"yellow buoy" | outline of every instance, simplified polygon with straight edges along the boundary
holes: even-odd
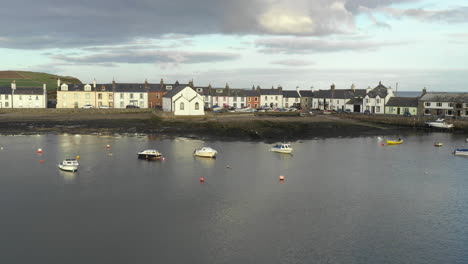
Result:
[[[79,160],[80,158],[79,154],[78,156],[77,154],[76,159]]]

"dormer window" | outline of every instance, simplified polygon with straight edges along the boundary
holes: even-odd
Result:
[[[61,87],[61,91],[68,91],[68,85],[66,84],[62,84]]]
[[[103,85],[101,88],[102,91],[105,91],[106,89],[105,85],[104,87]]]
[[[166,90],[172,90],[172,86],[166,86]]]
[[[203,89],[201,88],[197,88],[196,91],[199,92],[203,92]]]
[[[217,89],[216,92],[218,93],[222,93],[224,91],[221,89]]]
[[[91,91],[91,85],[87,84],[84,86],[84,90],[87,91]]]

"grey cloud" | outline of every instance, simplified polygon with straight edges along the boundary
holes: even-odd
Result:
[[[80,56],[73,56],[59,55],[51,56],[50,58],[63,63],[74,64],[91,65],[112,66],[119,63],[134,64],[169,63],[182,63],[189,64],[224,61],[233,60],[240,58],[238,54],[218,52],[207,52],[163,51],[136,51],[128,50],[124,52],[121,49],[116,51]]]
[[[310,61],[302,60],[290,59],[286,59],[288,60],[279,60],[270,62],[270,64],[287,66],[292,67],[301,67],[308,66],[316,64]]]
[[[393,4],[409,2],[417,2],[420,0],[347,0],[345,5],[348,10],[354,13],[356,13],[360,12],[363,8],[368,9],[375,9],[375,8],[388,6]]]
[[[299,54],[319,52],[328,52],[351,51],[363,51],[376,50],[382,46],[397,45],[400,43],[380,42],[375,42],[367,40],[365,41],[330,41],[321,39],[301,38],[271,38],[267,39],[265,38],[256,40],[256,45],[259,49],[260,52],[272,54],[276,53],[295,54]]]
[[[380,10],[397,18],[409,17],[423,21],[435,22],[458,23],[464,23],[468,22],[468,6],[439,10],[429,10],[420,8],[414,9],[405,9],[387,8],[383,8]]]
[[[254,34],[295,35],[322,35],[338,33],[345,33],[355,30],[354,17],[344,6],[344,0],[331,1],[325,0],[296,0],[292,3],[287,0],[196,0],[137,0],[133,1],[117,0],[43,0],[39,1],[23,0],[3,2],[0,15],[0,47],[20,49],[45,49],[75,47],[84,47],[130,43],[138,38],[149,39],[167,38],[174,39],[201,34]],[[21,10],[21,12],[12,12],[12,10]]]

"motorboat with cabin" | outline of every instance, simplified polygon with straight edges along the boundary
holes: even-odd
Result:
[[[271,150],[273,152],[289,154],[292,153],[293,149],[290,144],[282,143],[284,144],[278,144],[272,147]]]
[[[148,149],[150,150],[145,150],[137,153],[138,157],[138,159],[151,160],[158,160],[164,157],[162,155],[158,150]]]
[[[199,149],[197,149],[194,151],[194,155],[200,157],[212,158],[216,158],[217,152],[217,151],[210,147],[203,147]]]
[[[455,155],[468,156],[468,149],[456,149],[454,152]]]
[[[58,168],[64,171],[75,172],[78,170],[79,163],[78,162],[76,159],[66,159],[59,163],[58,164]]]
[[[428,122],[425,122],[426,125],[430,127],[439,128],[449,129],[454,127],[454,125],[452,124],[447,123],[443,118],[438,118],[437,120]]]

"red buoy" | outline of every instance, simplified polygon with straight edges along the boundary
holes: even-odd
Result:
[[[106,145],[106,148],[109,149],[110,147],[110,145]]]
[[[385,146],[385,144],[383,143],[380,144],[383,146]]]
[[[280,177],[279,175],[279,180],[282,181],[286,180],[285,179],[285,178],[282,174]]]
[[[43,164],[44,162],[44,160],[40,160],[40,163]]]
[[[205,180],[204,176],[203,178],[202,176],[200,179],[200,183],[201,181],[203,183]]]
[[[43,151],[40,147],[37,151],[37,153],[41,154]]]

